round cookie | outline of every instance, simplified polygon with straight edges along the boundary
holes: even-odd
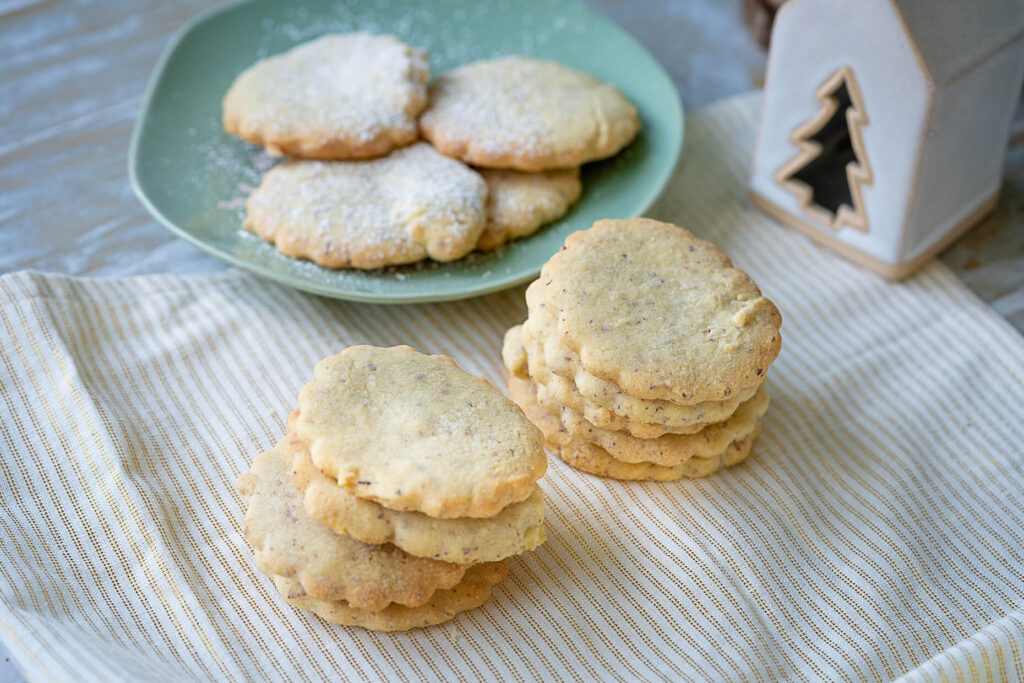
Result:
[[[640,439],[652,439],[671,434],[687,435],[697,433],[707,426],[702,423],[683,428],[674,428],[665,425],[631,421],[579,396],[570,380],[552,375],[553,380],[551,385],[545,385],[536,379],[537,400],[550,413],[559,414],[562,408],[567,407],[583,415],[588,422],[596,427],[614,431],[621,431]],[[570,399],[564,404],[558,397],[569,395]],[[549,387],[557,385],[558,389],[553,391]]]
[[[733,268],[730,260],[717,247],[672,224],[641,218],[598,221],[588,230],[570,234],[564,246],[542,269],[545,302],[556,319],[560,341],[579,355],[581,366],[591,374],[614,383],[630,396],[684,404],[728,400],[743,389],[757,385],[781,348],[781,315],[745,272]]]
[[[556,452],[560,459],[578,470],[599,476],[621,480],[675,481],[684,478],[702,478],[713,474],[722,468],[734,466],[746,459],[760,430],[760,422],[754,433],[729,445],[725,452],[715,457],[705,458],[695,458],[673,467],[664,467],[649,463],[625,463],[613,458],[605,451],[594,445],[575,441],[570,445],[559,448]]]
[[[236,77],[223,102],[223,124],[226,131],[254,144],[287,154],[316,159],[351,159],[381,156],[394,149],[414,142],[418,136],[417,117],[427,103],[428,60],[425,52],[409,46],[392,36],[354,33],[327,35],[296,47],[282,54],[259,61]]]
[[[248,472],[238,479],[237,489],[247,502],[244,534],[255,550],[257,563],[276,574],[295,579],[307,593],[319,600],[342,600],[359,609],[378,611],[393,603],[414,607],[425,604],[436,590],[452,588],[462,580],[466,566],[412,556],[391,545],[369,545],[333,531],[310,518],[303,510],[302,494],[291,483],[291,462],[283,452],[283,443],[276,448],[257,457]]]
[[[412,555],[462,564],[496,561],[535,548],[545,541],[543,493],[538,486],[526,501],[507,506],[491,519],[436,519],[419,512],[390,510],[372,501],[360,498],[338,485],[336,481],[320,472],[313,464],[307,448],[294,436],[287,439],[286,451],[293,459],[293,483],[303,494],[305,510],[313,519],[338,532],[371,544],[391,543]]]
[[[659,399],[644,399],[629,395],[612,382],[598,378],[582,369],[577,354],[561,343],[555,329],[555,320],[542,304],[532,306],[528,320],[523,325],[523,340],[529,356],[542,357],[544,366],[553,374],[570,379],[583,397],[631,421],[682,427],[719,422],[726,419],[735,412],[740,403],[752,397],[764,379],[752,386],[742,388],[726,400],[701,402],[683,405]],[[541,287],[539,279],[527,289],[527,301],[536,304]]]
[[[641,127],[635,108],[616,88],[589,75],[556,62],[516,56],[510,56],[466,65],[440,76],[429,87],[429,102],[420,119],[421,133],[443,153],[481,167],[535,171],[579,166],[584,163],[613,155],[632,140]]]
[[[542,431],[550,448],[566,463],[582,471],[600,476],[624,480],[674,481],[683,478],[698,478],[708,476],[723,467],[737,464],[746,458],[753,443],[760,431],[759,419],[750,433],[728,444],[722,452],[706,457],[694,457],[674,466],[663,466],[651,463],[629,463],[618,460],[597,445],[574,437],[567,431],[558,418],[548,412],[536,402],[533,382],[512,378],[508,381],[510,396]]]
[[[377,612],[358,609],[343,601],[323,601],[312,598],[295,581],[264,570],[274,581],[276,588],[288,603],[295,607],[311,611],[327,622],[385,632],[396,632],[435,625],[449,621],[459,613],[477,608],[487,601],[493,587],[502,581],[508,573],[508,560],[503,561],[474,565],[468,569],[462,581],[451,589],[437,591],[426,604],[416,607],[408,607],[392,604]]]
[[[557,414],[562,407],[568,407],[581,414],[594,426],[610,430],[627,431],[630,435],[643,439],[653,439],[668,434],[690,434],[698,432],[705,427],[705,423],[696,423],[681,428],[655,423],[635,422],[616,414],[607,408],[585,398],[579,392],[571,380],[553,374],[545,366],[542,358],[529,359],[522,342],[522,325],[516,325],[506,332],[502,353],[503,360],[510,376],[535,381],[538,401],[550,412]]]
[[[486,224],[487,185],[480,176],[461,162],[442,156],[427,143],[419,143],[372,161],[327,162],[295,160],[284,162],[269,171],[247,201],[245,227],[276,246],[284,255],[311,260],[325,267],[369,269],[418,261],[428,257],[441,261],[457,259],[473,249]]]
[[[503,363],[509,375],[522,379],[530,379],[528,364],[528,359],[522,337],[522,324],[510,327],[505,333],[501,352]]]
[[[533,173],[510,170],[478,169],[488,187],[487,226],[477,242],[477,250],[491,251],[512,240],[524,237],[534,233],[542,226],[563,216],[580,196],[582,188],[578,167]]]
[[[649,463],[666,467],[674,467],[694,458],[708,458],[721,453],[732,443],[750,434],[767,409],[770,400],[766,390],[762,386],[751,399],[741,404],[735,413],[725,421],[709,425],[700,431],[690,435],[667,434],[653,439],[639,439],[626,432],[602,429],[594,426],[579,413],[563,406],[558,412],[549,411],[559,419],[571,437],[597,445],[615,459],[627,463]]]
[[[387,348],[354,346],[317,364],[312,381],[300,391],[295,433],[309,448],[314,465],[360,498],[373,500],[393,510],[416,510],[435,518],[492,517],[508,505],[528,499],[546,468],[542,435],[503,394],[485,380],[462,371],[448,357],[423,355],[406,346]]]

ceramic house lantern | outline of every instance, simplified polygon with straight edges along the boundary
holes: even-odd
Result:
[[[1001,182],[1003,158],[1024,75],[1024,0],[791,0],[779,11],[772,34],[761,120],[750,187],[751,200],[770,214],[854,261],[891,278],[903,278],[987,214],[995,205]]]

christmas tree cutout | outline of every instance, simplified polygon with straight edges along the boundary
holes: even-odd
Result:
[[[848,227],[867,233],[868,224],[863,201],[862,186],[872,182],[872,175],[863,144],[861,129],[868,124],[859,87],[851,69],[843,66],[815,91],[815,97],[822,105],[815,117],[795,130],[790,138],[800,151],[777,172],[776,180],[782,187],[795,195],[803,211],[818,222],[837,230]]]

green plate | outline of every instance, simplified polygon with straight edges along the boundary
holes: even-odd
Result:
[[[330,297],[386,303],[455,299],[496,291],[531,279],[571,232],[588,227],[595,219],[639,216],[654,201],[675,167],[683,140],[683,112],[674,86],[662,67],[637,41],[608,21],[570,0],[496,0],[490,3],[454,0],[307,0],[297,3],[256,0],[219,8],[194,19],[169,46],[153,73],[133,134],[128,169],[135,192],[150,212],[173,232],[202,249],[237,266],[296,288]],[[557,60],[617,85],[638,108],[645,128],[635,141],[617,157],[583,167],[583,197],[568,215],[533,235],[488,254],[474,254],[453,263],[429,263],[372,271],[335,271],[281,255],[275,248],[241,227],[244,197],[258,183],[267,158],[259,150],[223,132],[221,125],[221,99],[236,75],[254,62],[326,33],[360,30],[392,34],[429,52],[434,75],[470,61],[509,54],[524,54]]]

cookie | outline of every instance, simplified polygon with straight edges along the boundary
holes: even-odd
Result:
[[[510,376],[522,379],[532,379],[537,385],[537,400],[550,411],[556,413],[563,406],[568,407],[581,414],[593,425],[604,429],[626,431],[637,438],[652,439],[668,434],[690,434],[698,432],[705,427],[704,422],[681,427],[674,427],[662,424],[635,422],[616,414],[607,408],[585,398],[579,392],[571,380],[555,375],[547,370],[542,358],[534,358],[531,366],[522,342],[522,325],[516,325],[506,332],[502,353],[503,360]]]
[[[589,75],[556,62],[516,56],[510,56],[466,65],[440,76],[429,87],[429,102],[420,119],[421,134],[446,155],[461,159],[476,166],[534,171],[573,167],[615,154],[633,139],[641,127],[635,108],[616,88]]]
[[[223,102],[223,124],[226,131],[254,144],[291,155],[319,159],[352,159],[382,156],[394,149],[414,142],[418,136],[417,117],[426,105],[429,68],[427,54],[391,36],[353,33],[327,35],[256,63],[236,77]]]
[[[760,420],[756,422],[750,433],[728,444],[722,452],[706,457],[693,457],[675,466],[663,466],[651,463],[629,463],[618,460],[597,445],[572,436],[555,416],[551,414],[538,404],[535,397],[533,382],[512,378],[508,381],[510,395],[523,410],[526,415],[542,430],[549,446],[563,461],[579,470],[600,476],[624,480],[674,481],[683,478],[698,478],[708,476],[723,467],[737,464],[746,458],[753,443],[760,431]]]
[[[729,444],[750,434],[767,409],[770,399],[763,385],[751,399],[741,404],[734,414],[725,421],[709,425],[697,433],[686,435],[667,434],[653,439],[639,439],[626,432],[602,429],[594,426],[579,413],[564,407],[552,414],[559,418],[567,433],[576,439],[594,444],[604,450],[614,459],[627,463],[650,463],[667,467],[674,467],[694,458],[707,458],[722,453]]]
[[[312,380],[300,391],[295,433],[308,446],[315,466],[361,498],[372,500],[394,510],[415,510],[435,518],[492,517],[507,506],[528,499],[546,468],[542,435],[512,402],[485,380],[460,370],[449,357],[423,355],[406,346],[387,348],[355,346],[318,363]]]
[[[320,600],[344,600],[354,608],[378,612],[391,603],[414,607],[426,604],[436,590],[454,588],[464,577],[466,566],[412,556],[391,545],[370,545],[333,531],[308,517],[303,510],[302,494],[291,483],[291,463],[280,446],[257,457],[248,472],[240,477],[236,487],[247,502],[244,535],[255,550],[257,563],[276,574],[293,579],[311,596]]]
[[[734,466],[746,459],[761,428],[759,422],[753,433],[742,439],[731,443],[723,453],[715,457],[703,458],[694,458],[674,467],[665,467],[649,463],[625,463],[613,458],[604,450],[592,444],[576,441],[565,447],[559,448],[556,452],[560,459],[578,470],[602,477],[623,480],[675,481],[684,478],[702,478],[713,474],[722,468]]]
[[[643,218],[598,221],[588,230],[570,234],[563,249],[552,257],[541,271],[545,302],[556,319],[559,341],[578,354],[581,367],[596,377],[614,383],[630,396],[689,404],[732,399],[740,390],[757,385],[781,348],[781,315],[746,273],[733,267],[731,261],[715,246],[674,225]]]
[[[310,517],[335,531],[372,544],[391,543],[412,555],[463,564],[496,561],[537,547],[545,541],[544,518],[544,496],[539,486],[525,501],[507,506],[491,519],[436,519],[419,512],[390,510],[375,502],[357,497],[315,467],[304,444],[294,437],[287,440],[286,452],[293,458],[293,484],[303,492],[305,510]]]
[[[559,341],[554,318],[540,301],[542,286],[538,279],[527,290],[527,303],[531,306],[528,320],[523,325],[522,333],[528,356],[542,357],[544,366],[552,373],[570,379],[582,396],[633,422],[642,422],[680,427],[719,422],[726,419],[735,412],[740,403],[752,397],[762,382],[763,378],[753,386],[741,388],[727,400],[702,402],[683,405],[664,400],[639,398],[628,394],[614,383],[594,376],[582,368],[577,354]]]
[[[477,169],[487,183],[488,189],[487,226],[477,242],[477,250],[491,251],[512,240],[524,237],[534,233],[542,226],[563,216],[578,199],[582,190],[578,168],[572,168],[532,173],[509,170]]]
[[[287,161],[271,169],[246,202],[247,216],[243,226],[275,245],[284,255],[310,260],[329,268],[371,269],[389,265],[412,263],[428,257],[441,262],[456,259],[473,250],[486,224],[487,185],[479,175],[460,162],[442,156],[426,143],[419,143],[372,161],[326,162],[302,160]]]
[[[311,611],[326,621],[337,624],[360,627],[375,631],[394,632],[435,625],[449,621],[458,614],[481,606],[489,597],[492,588],[503,580],[508,572],[508,560],[482,564],[470,567],[461,582],[451,589],[437,591],[426,604],[416,607],[409,607],[393,604],[379,611],[372,612],[356,608],[343,601],[323,601],[311,597],[293,580],[265,571],[274,580],[275,586],[288,603],[295,607]]]

